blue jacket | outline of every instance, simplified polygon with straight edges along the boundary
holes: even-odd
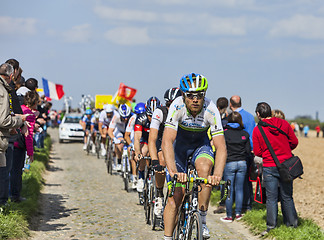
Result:
[[[242,117],[244,128],[245,131],[249,133],[249,138],[251,146],[251,149],[253,149],[252,136],[253,130],[256,125],[254,118],[252,114],[246,111],[242,108],[239,108],[235,110],[240,113]]]

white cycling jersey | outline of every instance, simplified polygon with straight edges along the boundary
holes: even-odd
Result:
[[[180,137],[187,138],[192,141],[199,140],[202,133],[206,132],[210,126],[212,136],[222,135],[224,134],[220,115],[218,110],[215,104],[210,99],[206,98],[202,109],[200,113],[194,118],[188,111],[186,107],[182,97],[177,97],[172,103],[169,110],[166,122],[165,127],[174,129],[174,130],[178,131],[177,138]]]
[[[99,120],[99,122],[103,123],[103,127],[108,127],[113,117],[109,118],[107,116],[107,112],[104,110],[103,109],[100,113]],[[113,114],[114,112],[113,116],[114,115],[118,112],[114,111]]]
[[[161,123],[162,125],[163,119],[163,113],[161,109],[160,108],[156,108],[153,113],[152,115],[152,119],[150,124],[150,128],[153,128],[159,130]]]
[[[113,117],[109,125],[109,128],[113,128],[115,133],[117,130],[122,133],[125,133],[126,127],[126,122],[121,121],[121,118],[119,113],[117,112],[115,112]]]

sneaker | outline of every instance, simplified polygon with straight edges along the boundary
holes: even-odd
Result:
[[[203,232],[203,238],[206,239],[210,238],[210,233],[208,228],[206,224],[202,224]]]
[[[122,168],[121,164],[117,164],[116,169],[119,173],[122,169]]]
[[[226,207],[224,206],[220,206],[215,210],[212,212],[215,214],[225,213],[226,211]]]
[[[154,209],[154,213],[157,217],[161,218],[159,217],[162,217],[163,207],[163,199],[162,197],[157,197],[155,200]]]
[[[117,171],[117,164],[116,166],[113,162],[112,167],[113,172],[114,171]]]
[[[268,230],[263,231],[261,234],[262,237],[268,234],[270,230],[271,229],[266,229]]]
[[[236,214],[235,219],[237,221],[241,220],[243,216],[242,214]]]
[[[221,221],[230,223],[233,222],[233,218],[231,217],[221,217],[220,219]]]
[[[144,179],[138,179],[137,184],[137,190],[140,194],[141,193],[143,192],[144,184]]]
[[[132,183],[132,188],[133,190],[137,189],[137,179],[134,179]]]
[[[83,146],[83,150],[86,150],[87,148],[87,144],[84,144]]]
[[[96,152],[96,148],[94,144],[92,146],[92,153],[95,154]]]
[[[101,155],[104,156],[106,155],[106,150],[107,149],[103,148],[101,150]]]

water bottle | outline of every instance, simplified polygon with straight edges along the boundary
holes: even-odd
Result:
[[[24,170],[22,171],[28,172],[30,169],[30,157],[26,154],[24,166]]]

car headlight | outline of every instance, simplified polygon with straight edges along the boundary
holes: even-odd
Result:
[[[61,127],[61,131],[67,131],[68,129],[64,127]]]

